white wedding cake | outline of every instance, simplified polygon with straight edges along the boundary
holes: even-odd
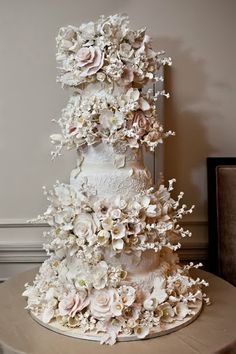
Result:
[[[178,223],[185,214],[191,213],[193,209],[181,204],[183,193],[175,200],[170,196],[174,180],[165,187],[161,178],[157,185],[153,185],[150,173],[144,164],[143,155],[146,149],[152,150],[173,132],[164,132],[158,118],[158,96],[169,96],[165,91],[150,91],[150,84],[164,79],[157,73],[162,65],[171,64],[170,58],[165,57],[163,52],[155,52],[145,29],[131,31],[127,16],[116,15],[107,17],[101,16],[97,22],[90,22],[77,27],[71,26],[60,28],[57,40],[57,60],[60,66],[59,80],[63,86],[71,87],[73,94],[58,121],[61,128],[61,134],[53,134],[51,138],[56,147],[52,157],[59,156],[63,147],[77,150],[78,158],[77,167],[71,172],[70,184],[56,183],[52,191],[45,192],[50,204],[43,216],[38,217],[38,221],[46,221],[50,226],[44,246],[48,257],[41,267],[32,285],[27,284],[23,295],[28,298],[27,308],[36,320],[50,329],[75,337],[100,341],[111,345],[117,340],[130,340],[161,335],[185,325],[195,319],[201,308],[203,299],[208,300],[200,288],[207,282],[189,277],[189,269],[200,265],[179,265],[176,250],[180,248],[180,238],[191,236],[189,231],[182,228]]]

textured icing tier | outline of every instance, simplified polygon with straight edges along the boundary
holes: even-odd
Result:
[[[113,147],[104,143],[102,143],[95,146],[91,146],[85,149],[80,154],[80,159],[77,168],[71,172],[71,176],[70,183],[74,186],[78,188],[82,185],[85,179],[87,180],[89,185],[97,190],[97,196],[103,198],[111,198],[120,195],[127,197],[134,195],[149,187],[151,184],[151,176],[149,171],[144,167],[142,152],[140,149],[139,151],[128,149],[124,152],[120,151],[114,151]]]
[[[161,273],[165,273],[166,269],[165,265],[168,264],[168,268],[176,268],[178,261],[178,256],[169,249],[164,247],[160,252],[156,252],[152,250],[148,250],[142,253],[139,259],[134,253],[130,254],[122,253],[117,256],[111,256],[108,252],[104,254],[104,260],[109,264],[116,267],[120,267],[127,272],[127,282],[138,281],[136,282],[142,281],[147,282],[151,279],[153,275],[164,275]]]

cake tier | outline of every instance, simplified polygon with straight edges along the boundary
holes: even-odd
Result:
[[[79,156],[78,163],[78,167],[71,172],[70,184],[79,189],[86,179],[88,184],[96,190],[98,198],[112,198],[118,195],[125,197],[130,197],[141,192],[151,186],[151,173],[145,168],[143,160],[143,154],[141,149],[137,150],[127,149],[124,151],[117,151],[111,145],[104,143],[100,143],[100,144],[87,147],[78,152]]]
[[[109,252],[105,251],[104,255],[104,259],[106,263],[118,268],[120,268],[127,272],[126,282],[142,282],[146,283],[154,277],[158,275],[162,276],[166,271],[168,266],[168,270],[172,269],[176,269],[178,266],[178,255],[168,248],[164,247],[161,251],[157,252],[152,250],[148,250],[143,252],[138,256],[137,254],[133,253],[128,254],[123,252],[118,255],[113,255]]]
[[[64,326],[56,320],[51,321],[50,324],[43,322],[40,316],[35,314],[31,311],[30,313],[33,319],[43,326],[57,333],[71,337],[87,340],[99,342],[104,339],[104,333],[96,331],[89,331],[85,333],[82,328],[77,327],[75,328]],[[183,328],[190,324],[197,319],[201,312],[203,304],[203,300],[197,300],[194,308],[194,312],[183,319],[179,320],[169,323],[162,323],[153,328],[150,332],[145,338],[145,339],[158,337],[174,332]],[[117,341],[122,342],[140,340],[140,336],[133,334],[128,334],[122,333],[117,336]]]

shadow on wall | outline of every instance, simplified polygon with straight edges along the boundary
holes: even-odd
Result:
[[[186,49],[182,41],[177,39],[164,38],[160,38],[153,41],[154,47],[160,49],[165,48],[167,55],[172,57],[173,63],[172,67],[165,67],[165,90],[171,94],[171,99],[165,100],[164,111],[164,120],[165,130],[174,130],[177,136],[167,139],[164,149],[164,175],[166,180],[175,177],[177,180],[174,197],[179,190],[186,189],[192,193],[186,193],[185,201],[189,206],[194,200],[198,204],[197,209],[201,208],[201,213],[206,214],[207,207],[206,190],[207,186],[206,171],[206,157],[215,153],[214,147],[210,145],[207,135],[208,128],[207,121],[210,117],[220,119],[219,113],[214,110],[218,102],[211,102],[207,95],[209,84],[207,74],[204,69],[204,60],[195,58],[191,49]],[[188,200],[188,194],[191,194],[192,200]],[[206,103],[211,109],[205,109]],[[199,214],[196,209],[196,215]]]

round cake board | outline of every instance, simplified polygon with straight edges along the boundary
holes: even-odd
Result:
[[[79,339],[95,341],[99,341],[103,338],[105,333],[94,333],[90,332],[84,333],[81,329],[77,328],[72,328],[66,327],[62,325],[55,321],[49,323],[45,323],[38,317],[31,312],[30,313],[32,318],[40,324],[48,329],[57,333]],[[165,335],[178,330],[188,325],[197,319],[202,309],[202,301],[198,300],[195,305],[194,310],[195,314],[188,316],[182,320],[177,320],[171,323],[161,323],[160,326],[154,328],[150,331],[149,335],[144,338],[145,339],[152,338]],[[131,335],[119,334],[116,341],[130,341],[141,340],[137,336],[133,334]]]

